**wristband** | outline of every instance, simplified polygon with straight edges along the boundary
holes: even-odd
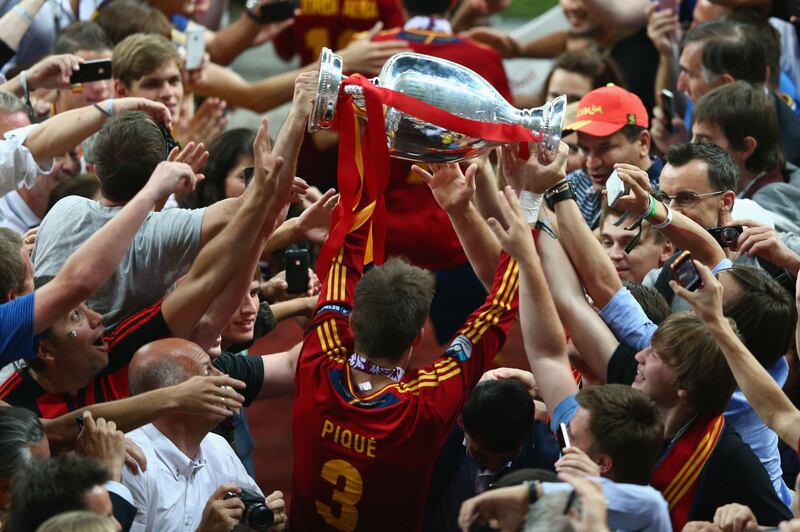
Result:
[[[520,194],[519,198],[522,210],[529,225],[534,225],[537,221],[539,212],[543,199],[543,194],[539,194],[524,190]]]
[[[17,4],[11,10],[21,17],[31,26],[34,22],[34,17],[24,9],[21,5]]]
[[[94,107],[100,111],[104,116],[109,117],[114,117],[113,106],[113,99],[109,99],[105,101],[105,107],[105,109],[102,105],[104,102],[96,103],[95,102]]]
[[[673,214],[670,208],[665,204],[665,207],[667,211],[667,215],[664,221],[658,224],[651,224],[652,228],[657,229],[662,229],[668,227],[672,222],[673,218]]]
[[[655,216],[657,212],[657,206],[655,198],[651,195],[650,194],[649,201],[650,199],[649,211],[645,217],[644,218],[649,220],[651,218]]]
[[[524,483],[528,488],[529,492],[528,493],[528,504],[531,505],[537,502],[539,498],[538,490],[541,482],[537,480],[533,481],[529,481],[525,480]]]
[[[555,204],[570,199],[574,200],[576,196],[571,182],[565,181],[546,191],[544,195],[544,199],[551,211],[555,209]]]

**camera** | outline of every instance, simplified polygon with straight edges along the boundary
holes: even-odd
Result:
[[[228,492],[224,498],[227,499],[237,497],[244,502],[245,508],[241,517],[240,522],[256,530],[265,530],[273,524],[274,520],[274,515],[272,510],[267,506],[264,498],[258,494],[243,488],[240,493]]]
[[[718,227],[711,228],[707,230],[717,241],[723,248],[731,248],[736,246],[738,241],[739,236],[743,233],[743,226],[739,225],[740,226]]]

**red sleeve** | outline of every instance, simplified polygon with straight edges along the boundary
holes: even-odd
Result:
[[[399,386],[400,391],[418,393],[446,420],[456,415],[468,394],[489,367],[495,355],[503,345],[518,308],[519,269],[516,261],[504,252],[494,278],[492,288],[484,304],[473,313],[459,330],[444,354],[432,365],[420,370],[416,370],[407,376]]]
[[[276,52],[280,58],[286,61],[290,60],[297,52],[295,42],[294,29],[290,26],[274,37],[272,41]]]

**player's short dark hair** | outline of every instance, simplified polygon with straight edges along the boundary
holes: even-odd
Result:
[[[724,315],[734,320],[745,345],[760,363],[767,369],[771,368],[778,360],[788,352],[794,339],[797,310],[793,297],[774,279],[764,271],[750,266],[737,265],[720,274],[732,276],[737,283],[741,292],[737,298],[727,301],[724,307]]]
[[[453,3],[451,0],[403,0],[403,4],[409,17],[418,16],[442,15],[447,13]]]
[[[642,283],[624,280],[623,284],[631,293],[646,315],[650,320],[657,325],[661,324],[670,314],[671,310],[665,298],[658,290],[651,286],[642,285]]]
[[[422,328],[428,313],[435,289],[435,278],[430,271],[413,266],[398,258],[392,258],[382,265],[368,271],[357,284],[355,290],[354,306],[350,319],[354,335],[356,351],[365,356],[386,357],[397,360],[408,349]]]
[[[108,51],[112,50],[113,45],[104,31],[97,23],[88,21],[78,21],[65,28],[58,36],[53,46],[53,54],[73,54],[81,50],[96,52]]]
[[[123,113],[110,118],[98,133],[93,151],[96,173],[100,180],[102,193],[105,198],[117,202],[126,202],[133,198],[145,185],[158,164],[166,159],[166,142],[158,126],[142,111]]]
[[[614,480],[618,482],[640,484],[648,484],[651,469],[660,453],[663,444],[664,430],[663,422],[654,401],[642,392],[625,385],[617,384],[608,384],[584,388],[576,396],[577,403],[590,413],[589,429],[593,442],[591,451],[607,454],[613,459]]]
[[[76,455],[64,454],[30,466],[16,476],[12,491],[11,510],[6,530],[10,532],[28,532],[36,530],[40,525],[52,516],[69,511],[87,509],[85,498],[86,492],[97,486],[102,486],[110,479],[106,468],[96,460]]]
[[[737,190],[739,175],[739,169],[732,157],[720,146],[710,143],[685,143],[671,146],[664,155],[665,163],[677,168],[685,166],[694,160],[700,160],[706,163],[709,183],[714,190],[733,191]]]
[[[695,123],[708,123],[716,125],[724,135],[731,147],[736,150],[741,151],[747,148],[744,139],[749,136],[757,140],[757,146],[745,162],[745,168],[757,174],[772,169],[779,165],[782,159],[782,150],[780,140],[780,131],[775,108],[770,95],[766,93],[763,85],[755,85],[742,81],[726,84],[712,90],[699,99],[693,112]]]
[[[479,383],[466,400],[461,415],[465,433],[487,447],[491,452],[500,453],[512,452],[518,449],[531,429],[534,412],[534,405],[531,397],[525,386],[515,380],[488,380]]]

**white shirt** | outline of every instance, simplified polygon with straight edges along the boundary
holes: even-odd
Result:
[[[0,140],[0,195],[15,190],[23,185],[29,188],[33,185],[37,177],[51,171],[53,163],[51,160],[48,165],[40,167],[34,159],[30,151],[23,144],[31,130],[39,125],[34,124],[6,132],[4,136],[4,140]]]
[[[225,439],[210,432],[201,442],[199,454],[191,460],[151,423],[127,434],[144,452],[147,460],[147,471],[134,475],[127,467],[123,467],[122,482],[131,492],[134,504],[137,508],[137,514],[131,527],[132,532],[157,530],[161,532],[182,531],[195,531],[200,524],[203,511],[211,495],[223,484],[230,483],[263,495],[260,489],[244,468],[241,462]]]
[[[41,223],[41,219],[34,213],[23,199],[16,189],[0,197],[0,227],[10,229],[18,233],[23,234],[30,229],[36,227]]]

